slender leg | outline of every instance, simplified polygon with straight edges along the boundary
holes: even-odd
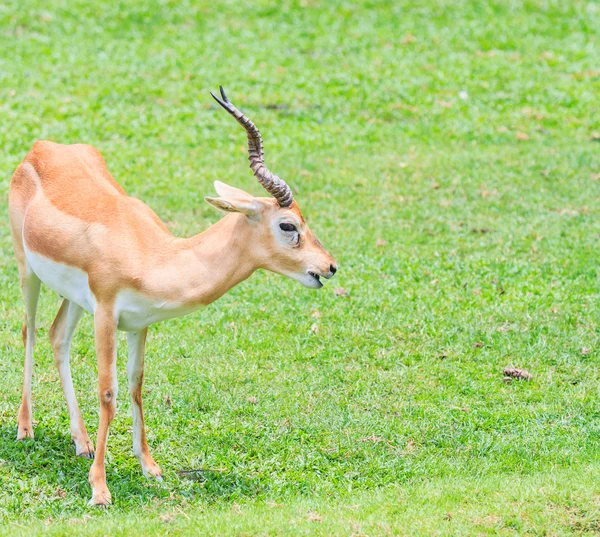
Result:
[[[70,367],[70,351],[72,339],[77,325],[83,313],[83,308],[65,298],[49,331],[55,362],[58,369],[69,413],[71,435],[76,447],[76,455],[88,458],[94,458],[94,449],[81,415],[73,385]]]
[[[39,279],[27,265],[21,275],[21,286],[24,298],[26,309],[26,321],[23,327],[22,332],[25,350],[24,378],[22,400],[18,415],[18,427],[17,440],[22,440],[28,438],[33,438],[34,434],[32,424],[32,410],[31,406],[32,392],[31,388],[33,367],[33,354],[36,335],[36,328],[35,321],[41,281]]]
[[[103,305],[99,304],[94,315],[95,337],[99,382],[100,414],[95,458],[90,470],[89,480],[92,490],[91,505],[106,506],[111,503],[111,496],[106,483],[105,462],[105,454],[109,427],[116,413],[117,386],[116,363],[116,336],[117,324],[114,315],[112,305]]]
[[[153,476],[162,481],[161,470],[150,454],[146,438],[143,413],[141,392],[142,388],[144,373],[144,358],[147,329],[144,329],[138,332],[127,332],[128,346],[128,364],[127,368],[129,383],[129,387],[132,403],[133,431],[133,450],[141,465],[143,473],[147,477]]]

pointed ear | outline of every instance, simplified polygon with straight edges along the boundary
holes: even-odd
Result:
[[[235,188],[228,185],[218,180],[214,182],[214,187],[219,196],[227,198],[233,197],[242,199],[246,198],[250,199],[255,197],[240,189]]]
[[[256,216],[260,211],[260,205],[258,201],[253,198],[226,197],[217,198],[205,197],[205,201],[219,209],[228,212],[237,212],[245,214],[248,216]]]

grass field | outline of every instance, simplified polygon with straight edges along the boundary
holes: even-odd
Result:
[[[70,444],[67,410],[46,334],[61,301],[49,290],[42,291],[33,385],[35,441],[15,441],[24,359],[20,332],[23,310],[3,195],[0,234],[0,534],[103,535],[597,535],[600,531],[600,416],[598,242],[600,235],[600,5],[592,1],[454,1],[260,2],[242,8],[239,2],[8,2],[0,4],[0,182],[6,193],[12,172],[36,139],[90,143],[101,149],[115,178],[132,194],[148,203],[179,237],[199,233],[221,216],[203,200],[216,178],[258,194],[262,191],[247,168],[244,133],[207,94],[223,83],[232,101],[255,120],[264,135],[268,166],[290,183],[309,223],[340,263],[338,275],[317,293],[274,274],[258,273],[204,311],[150,329],[144,395],[150,447],[166,478],[161,484],[144,479],[131,450],[131,417],[126,385],[124,337],[119,348],[119,409],[110,433],[106,472],[115,504],[105,511],[87,508],[89,460],[77,459]],[[99,418],[91,318],[86,316],[74,341],[72,367],[84,418],[93,439]],[[510,364],[531,371],[533,381],[504,383],[502,370]]]

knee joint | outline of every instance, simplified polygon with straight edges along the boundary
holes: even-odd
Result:
[[[100,395],[101,405],[112,413],[116,410],[116,390],[107,389],[102,391]]]
[[[141,388],[140,386],[132,386],[130,389],[130,395],[132,400],[137,406],[141,406],[142,403]]]
[[[103,392],[101,397],[104,404],[110,404],[115,401],[114,400],[114,394],[112,390],[108,389]]]
[[[35,342],[36,332],[35,323],[28,321],[22,325],[22,337],[25,347],[27,344],[28,337]]]
[[[51,344],[53,350],[55,354],[61,354],[64,349],[64,337],[56,327],[52,325],[49,331],[49,337]]]

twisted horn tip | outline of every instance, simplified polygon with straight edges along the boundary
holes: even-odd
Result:
[[[210,94],[216,102],[217,102],[225,109],[229,112],[228,105],[227,107],[228,102],[224,102],[219,98],[211,91]]]
[[[221,95],[224,101],[224,102],[229,103],[229,101],[225,93],[224,89],[222,85],[219,86],[219,87]]]

